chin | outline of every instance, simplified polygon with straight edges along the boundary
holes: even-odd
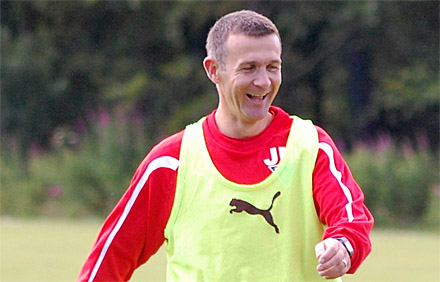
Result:
[[[246,112],[246,116],[249,121],[257,122],[263,120],[268,117],[269,109],[269,107],[267,107],[267,109],[254,110]]]

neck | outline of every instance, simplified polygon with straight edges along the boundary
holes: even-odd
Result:
[[[217,126],[221,132],[227,136],[235,138],[245,138],[255,136],[262,132],[272,121],[273,116],[269,111],[263,119],[255,121],[245,121],[231,117],[226,117],[222,116],[222,114],[217,111],[215,114],[215,119]]]

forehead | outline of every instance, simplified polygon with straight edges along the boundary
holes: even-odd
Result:
[[[249,36],[241,34],[232,34],[228,36],[225,46],[226,46],[226,61],[230,63],[242,63],[248,61],[260,62],[273,61],[277,61],[281,62],[281,43],[278,36],[275,34],[260,36]]]

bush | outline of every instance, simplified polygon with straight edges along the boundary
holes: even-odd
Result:
[[[365,202],[375,217],[377,225],[406,226],[418,224],[426,217],[430,205],[434,205],[438,198],[436,191],[439,186],[439,167],[438,158],[424,146],[419,146],[416,150],[406,144],[399,146],[393,143],[389,137],[383,137],[374,144],[360,144],[349,154],[345,157],[352,171],[355,178],[365,193]]]
[[[15,150],[3,145],[1,157],[1,211],[2,215],[27,216],[41,215],[70,216],[106,216],[127,188],[137,166],[145,155],[149,148],[149,138],[143,132],[138,117],[121,114],[115,114],[113,119],[109,113],[102,111],[92,118],[93,122],[88,130],[83,127],[83,133],[79,133],[67,128],[60,128],[56,130],[52,139],[53,150],[49,152],[43,152],[37,148],[31,153],[25,170]]]
[[[7,143],[2,141],[1,162],[1,211],[2,215],[23,216],[105,216],[117,202],[126,189],[137,166],[149,149],[151,142],[133,116],[127,118],[118,114],[113,117],[102,111],[93,119],[92,126],[83,132],[77,133],[65,128],[58,129],[52,140],[54,150],[45,153],[36,149],[31,153],[26,173],[13,149],[5,148]],[[377,226],[417,226],[424,225],[439,226],[438,172],[439,168],[438,158],[424,146],[413,149],[407,145],[397,146],[387,136],[372,144],[358,144],[352,152],[344,155],[356,179],[364,191],[366,204],[375,216]]]

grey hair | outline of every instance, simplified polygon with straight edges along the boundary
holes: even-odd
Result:
[[[281,40],[279,32],[275,24],[268,18],[256,12],[248,10],[242,10],[227,14],[220,18],[209,31],[206,44],[207,55],[213,57],[222,65],[224,64],[224,60],[226,56],[226,52],[225,43],[229,35],[234,34],[242,34],[248,36],[262,36],[274,34],[278,37],[281,44]]]

